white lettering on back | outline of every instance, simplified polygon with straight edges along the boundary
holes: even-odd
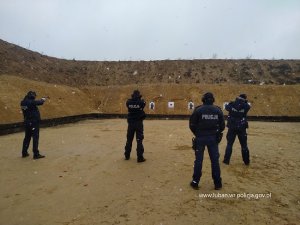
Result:
[[[218,115],[208,114],[202,114],[202,119],[209,120],[217,120],[218,119]]]
[[[127,107],[132,108],[136,108],[136,109],[140,108],[140,105],[130,105]]]

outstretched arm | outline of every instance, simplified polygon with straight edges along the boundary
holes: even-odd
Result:
[[[245,114],[247,114],[251,107],[249,103],[247,101],[246,103],[245,106],[246,104],[245,109]]]
[[[43,105],[46,100],[46,98],[41,98],[43,99],[37,100],[32,101],[32,104],[35,105]]]
[[[225,110],[229,112],[231,111],[233,106],[232,107],[233,102],[229,102],[229,103],[225,105]]]

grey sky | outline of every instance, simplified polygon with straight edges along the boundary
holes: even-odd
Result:
[[[262,59],[300,59],[300,0],[0,0],[0,38],[4,40],[41,53],[59,58],[91,60],[149,60],[172,59],[195,59],[212,58],[214,54],[218,58],[244,58],[248,57]]]

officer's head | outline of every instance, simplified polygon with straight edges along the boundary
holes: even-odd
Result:
[[[201,99],[203,103],[207,105],[211,105],[213,104],[215,100],[213,94],[210,92],[205,93],[202,97],[202,99]]]
[[[32,91],[29,91],[26,96],[27,98],[32,99],[34,100],[36,97],[36,92]]]
[[[133,99],[138,99],[142,97],[142,96],[139,91],[140,90],[134,90],[131,96]]]
[[[239,95],[239,98],[246,100],[247,100],[247,95],[243,93]]]

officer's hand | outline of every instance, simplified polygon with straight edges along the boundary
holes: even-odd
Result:
[[[216,134],[217,143],[219,144],[221,142],[223,135],[223,134],[224,133],[220,132]]]
[[[196,138],[194,136],[192,139],[192,148],[195,152],[196,148]]]
[[[45,103],[46,99],[45,97],[44,97],[42,98],[41,98]]]

